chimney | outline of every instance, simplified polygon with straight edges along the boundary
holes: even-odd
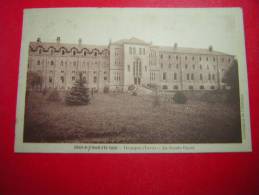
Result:
[[[209,47],[209,51],[212,52],[213,51],[213,47],[210,45]]]
[[[177,43],[174,43],[174,49],[177,49],[178,45]]]
[[[41,43],[41,38],[39,36],[37,39],[38,44],[39,43]]]
[[[58,44],[59,42],[60,44],[60,37],[58,36],[56,40]]]
[[[78,40],[78,44],[81,45],[82,43],[82,38],[79,38]]]

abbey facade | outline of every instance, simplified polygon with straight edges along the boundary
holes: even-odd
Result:
[[[107,45],[93,45],[83,44],[80,38],[77,44],[70,44],[62,43],[59,36],[56,42],[52,43],[48,42],[43,42],[38,38],[36,42],[30,42],[29,49],[28,70],[28,74],[33,73],[39,75],[41,79],[40,89],[49,88],[55,88],[59,90],[66,90],[72,87],[79,74],[81,74],[88,87],[102,92],[106,86],[112,91],[126,91],[130,85],[145,86],[157,86],[161,89],[166,90],[208,90],[223,89],[227,87],[222,81],[225,73],[231,65],[234,59],[234,56],[213,50],[211,46],[207,49],[182,48],[175,44],[172,46],[157,46],[146,42],[136,38],[124,39],[115,42],[111,42]]]

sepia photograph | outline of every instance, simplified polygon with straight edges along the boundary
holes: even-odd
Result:
[[[221,9],[164,9],[94,8],[82,9],[69,8],[65,9],[25,9],[24,14],[17,109],[16,140],[16,151],[60,152],[72,152],[77,149],[81,152],[88,152],[91,145],[94,152],[149,152],[187,152],[194,152],[247,151],[251,150],[249,108],[247,86],[247,78],[242,17],[242,10],[237,8]],[[48,144],[54,144],[52,151]]]

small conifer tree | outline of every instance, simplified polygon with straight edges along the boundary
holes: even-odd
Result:
[[[66,104],[71,105],[85,105],[90,103],[89,87],[88,89],[85,85],[85,81],[82,77],[82,73],[79,74],[79,79],[76,80],[73,87],[71,89],[67,94],[65,100]]]

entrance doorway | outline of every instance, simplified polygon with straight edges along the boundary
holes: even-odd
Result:
[[[137,85],[141,85],[142,70],[142,66],[141,61],[138,57],[133,63],[133,70],[134,84]]]

